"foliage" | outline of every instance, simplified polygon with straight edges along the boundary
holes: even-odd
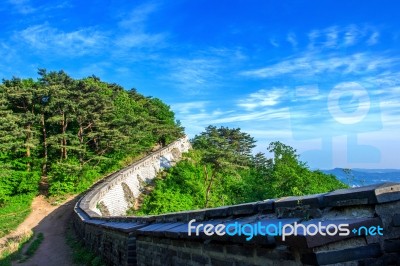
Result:
[[[158,142],[165,145],[183,135],[183,128],[175,121],[174,114],[167,105],[157,98],[144,97],[134,90],[127,91],[118,85],[104,82],[95,76],[75,80],[62,71],[48,72],[44,69],[39,69],[39,80],[14,78],[4,81],[0,85],[0,164],[2,168],[0,175],[0,207],[12,196],[37,192],[41,176],[49,180],[50,186],[49,191],[51,195],[82,192],[104,174],[122,167],[121,162],[147,151]]]
[[[33,233],[34,232],[30,231],[24,234],[20,235],[17,236],[7,240],[7,244],[6,247],[2,247],[0,254],[0,266],[10,266],[12,265],[12,261],[14,261],[18,260],[22,258],[22,251],[25,245],[31,241],[33,237]]]
[[[0,238],[8,234],[11,230],[15,228],[28,216],[31,211],[31,207],[30,207],[32,200],[35,195],[33,192],[29,194],[24,194],[16,195],[8,197],[6,201],[5,201],[0,209]]]
[[[136,214],[155,214],[236,204],[292,195],[301,195],[319,193],[347,187],[332,175],[326,175],[319,171],[311,171],[304,162],[300,161],[295,149],[280,142],[273,142],[268,146],[268,151],[273,154],[273,158],[266,158],[264,154],[260,153],[253,155],[251,151],[256,141],[251,136],[237,128],[233,129],[223,127],[217,128],[213,126],[208,126],[205,131],[192,140],[193,148],[176,166],[168,170],[164,178],[157,179],[155,183],[155,189],[143,199],[143,204]]]
[[[145,97],[134,90],[127,91],[118,85],[104,82],[94,76],[81,79],[73,79],[63,71],[54,71],[48,72],[44,69],[39,69],[39,80],[14,78],[3,81],[0,87],[0,237],[8,233],[20,223],[29,214],[32,198],[38,193],[40,182],[47,188],[50,196],[59,196],[65,194],[83,192],[102,176],[123,167],[123,162],[128,162],[149,150],[157,143],[165,145],[183,135],[183,128],[175,121],[174,114],[160,99]]]

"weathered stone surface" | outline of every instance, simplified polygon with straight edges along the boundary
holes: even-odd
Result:
[[[287,208],[300,207],[319,208],[323,207],[323,196],[327,193],[323,193],[321,194],[317,194],[304,196],[292,197],[287,197],[275,200],[275,208]]]
[[[256,203],[257,205],[257,211],[263,213],[270,213],[274,212],[275,202],[275,201],[271,199],[267,199],[269,200],[260,201]]]
[[[221,217],[226,217],[228,214],[229,206],[222,206],[224,207],[214,208],[206,209],[205,212],[205,219],[209,219]]]
[[[337,190],[333,192],[325,194],[323,197],[324,204],[327,206],[344,206],[364,204],[373,204],[400,200],[400,184],[394,183],[384,183],[382,184],[378,184],[354,188]]]
[[[395,252],[400,254],[400,238],[398,239],[387,239],[384,241],[384,245],[383,247],[384,251],[390,253]]]
[[[131,232],[139,230],[141,228],[146,226],[145,224],[137,223],[131,223],[113,222],[109,222],[101,224],[101,226],[116,230],[117,230],[128,233]]]
[[[228,215],[240,216],[241,215],[248,215],[256,213],[257,207],[256,203],[246,203],[244,204],[240,204],[232,206],[229,206],[228,211]]]
[[[397,214],[392,217],[393,225],[394,226],[399,227],[400,225],[400,214]]]
[[[226,249],[227,254],[241,255],[242,256],[249,257],[253,257],[255,251],[253,247],[244,245],[238,246],[240,245],[228,245],[227,244]]]
[[[101,220],[97,220],[93,219],[91,220],[87,220],[86,223],[89,224],[101,225],[102,224],[107,223],[107,221]]]
[[[140,234],[145,234],[157,236],[165,236],[165,233],[174,228],[184,225],[184,223],[180,222],[177,222],[173,223],[164,223],[156,224],[141,228],[142,229],[139,229],[137,233]]]
[[[378,203],[380,203],[396,201],[400,200],[400,184],[396,183],[385,183],[375,189],[375,193],[377,200]]]
[[[132,197],[137,197],[140,190],[140,180],[131,177],[139,176],[142,182],[148,182],[162,164],[174,163],[175,157],[179,155],[177,148],[181,143],[177,143],[150,155],[131,166],[109,176],[92,188],[76,205],[73,219],[76,232],[90,249],[103,257],[107,265],[225,265],[302,265],[317,264],[362,265],[393,265],[398,262],[400,251],[400,184],[388,183],[336,191],[324,194],[276,199],[217,208],[141,217],[124,217],[122,212]],[[285,242],[278,236],[280,228],[287,224],[292,224],[296,222],[305,225],[321,222],[321,225],[347,223],[350,230],[354,227],[380,225],[384,230],[383,236],[364,236],[366,231],[361,231],[361,236],[351,233],[349,237],[327,236],[320,235],[310,236],[303,233],[301,227],[297,236],[287,236]],[[201,224],[224,225],[235,223],[246,226],[242,228],[241,234],[220,236],[216,235],[208,236],[201,229],[199,236],[195,236],[195,228],[191,230],[191,236],[188,235],[188,222],[193,219],[197,219],[193,226]],[[96,207],[98,202],[103,202],[111,216],[105,218]],[[269,227],[265,234],[255,234],[256,226]],[[153,164],[161,158],[165,161],[158,164]],[[109,195],[118,195],[116,199]],[[184,146],[178,150],[185,150]]]
[[[399,265],[400,258],[400,254],[396,253],[391,253],[389,254],[385,254],[382,256],[378,258],[370,258],[362,260],[361,259],[358,263],[359,266],[372,266],[395,265]]]
[[[340,250],[330,251],[325,252],[302,254],[301,259],[302,263],[306,264],[319,265],[331,264],[368,258],[375,258],[379,257],[382,253],[379,244],[372,244],[367,246]]]
[[[330,243],[354,237],[358,237],[360,232],[360,235],[365,235],[366,230],[362,229],[355,233],[351,231],[354,229],[358,229],[361,227],[369,228],[371,226],[381,226],[382,228],[382,223],[379,218],[362,218],[360,219],[352,219],[330,220],[326,220],[316,219],[304,222],[300,224],[306,226],[312,225],[324,227],[331,225],[328,229],[332,235],[328,235],[326,228],[320,231],[323,234],[310,235],[306,232],[302,226],[298,225],[297,235],[291,235],[285,237],[285,241],[280,237],[277,238],[277,242],[280,243],[301,248],[311,248],[321,246]],[[335,225],[337,229],[340,224],[348,224],[348,227],[345,227],[349,230],[350,234],[341,236],[338,229],[336,234],[332,234],[335,230]],[[314,230],[309,233],[313,234]],[[374,230],[374,234],[378,233]]]

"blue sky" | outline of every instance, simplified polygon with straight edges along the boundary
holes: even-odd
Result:
[[[400,149],[400,53],[400,20],[398,14],[400,4],[395,1],[207,1],[63,1],[7,0],[0,5],[0,78],[36,77],[37,69],[64,70],[76,79],[94,74],[104,80],[117,83],[128,89],[133,87],[145,95],[159,97],[171,106],[191,137],[200,132],[208,125],[239,127],[259,140],[256,151],[265,152],[269,142],[279,140],[297,149],[303,159],[313,168],[351,167],[368,168],[400,168],[398,153]]]

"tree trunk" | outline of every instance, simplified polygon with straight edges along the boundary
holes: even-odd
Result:
[[[26,127],[26,157],[29,158],[31,157],[31,150],[30,146],[31,138],[31,124],[28,124]],[[30,171],[31,167],[29,160],[27,163],[27,170]]]
[[[63,159],[67,159],[67,141],[65,135],[67,127],[67,123],[66,119],[65,114],[66,113],[62,112],[62,118],[61,122],[62,132],[62,138],[60,144],[61,142],[61,160]]]
[[[83,129],[82,124],[80,124],[78,133],[78,137],[80,144],[79,157],[80,165],[83,166],[83,151],[82,153],[83,145]]]
[[[206,191],[206,197],[205,208],[208,208],[208,206],[210,199],[210,194],[212,185],[214,178],[214,174],[212,174],[207,188]]]
[[[44,113],[42,113],[41,118],[41,122],[43,138],[43,159],[44,159],[42,167],[42,176],[46,176],[47,174],[47,169],[48,155],[47,138],[47,134],[45,124],[45,118]]]

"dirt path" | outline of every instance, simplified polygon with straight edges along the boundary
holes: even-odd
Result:
[[[33,200],[31,213],[27,218],[17,229],[12,235],[21,234],[30,230],[34,230],[35,234],[42,232],[44,235],[44,239],[39,248],[32,257],[23,263],[14,262],[13,265],[18,266],[54,266],[73,265],[72,261],[71,250],[65,240],[65,231],[72,215],[75,201],[74,197],[70,198],[61,205],[53,206],[47,202],[43,196],[38,196]]]

